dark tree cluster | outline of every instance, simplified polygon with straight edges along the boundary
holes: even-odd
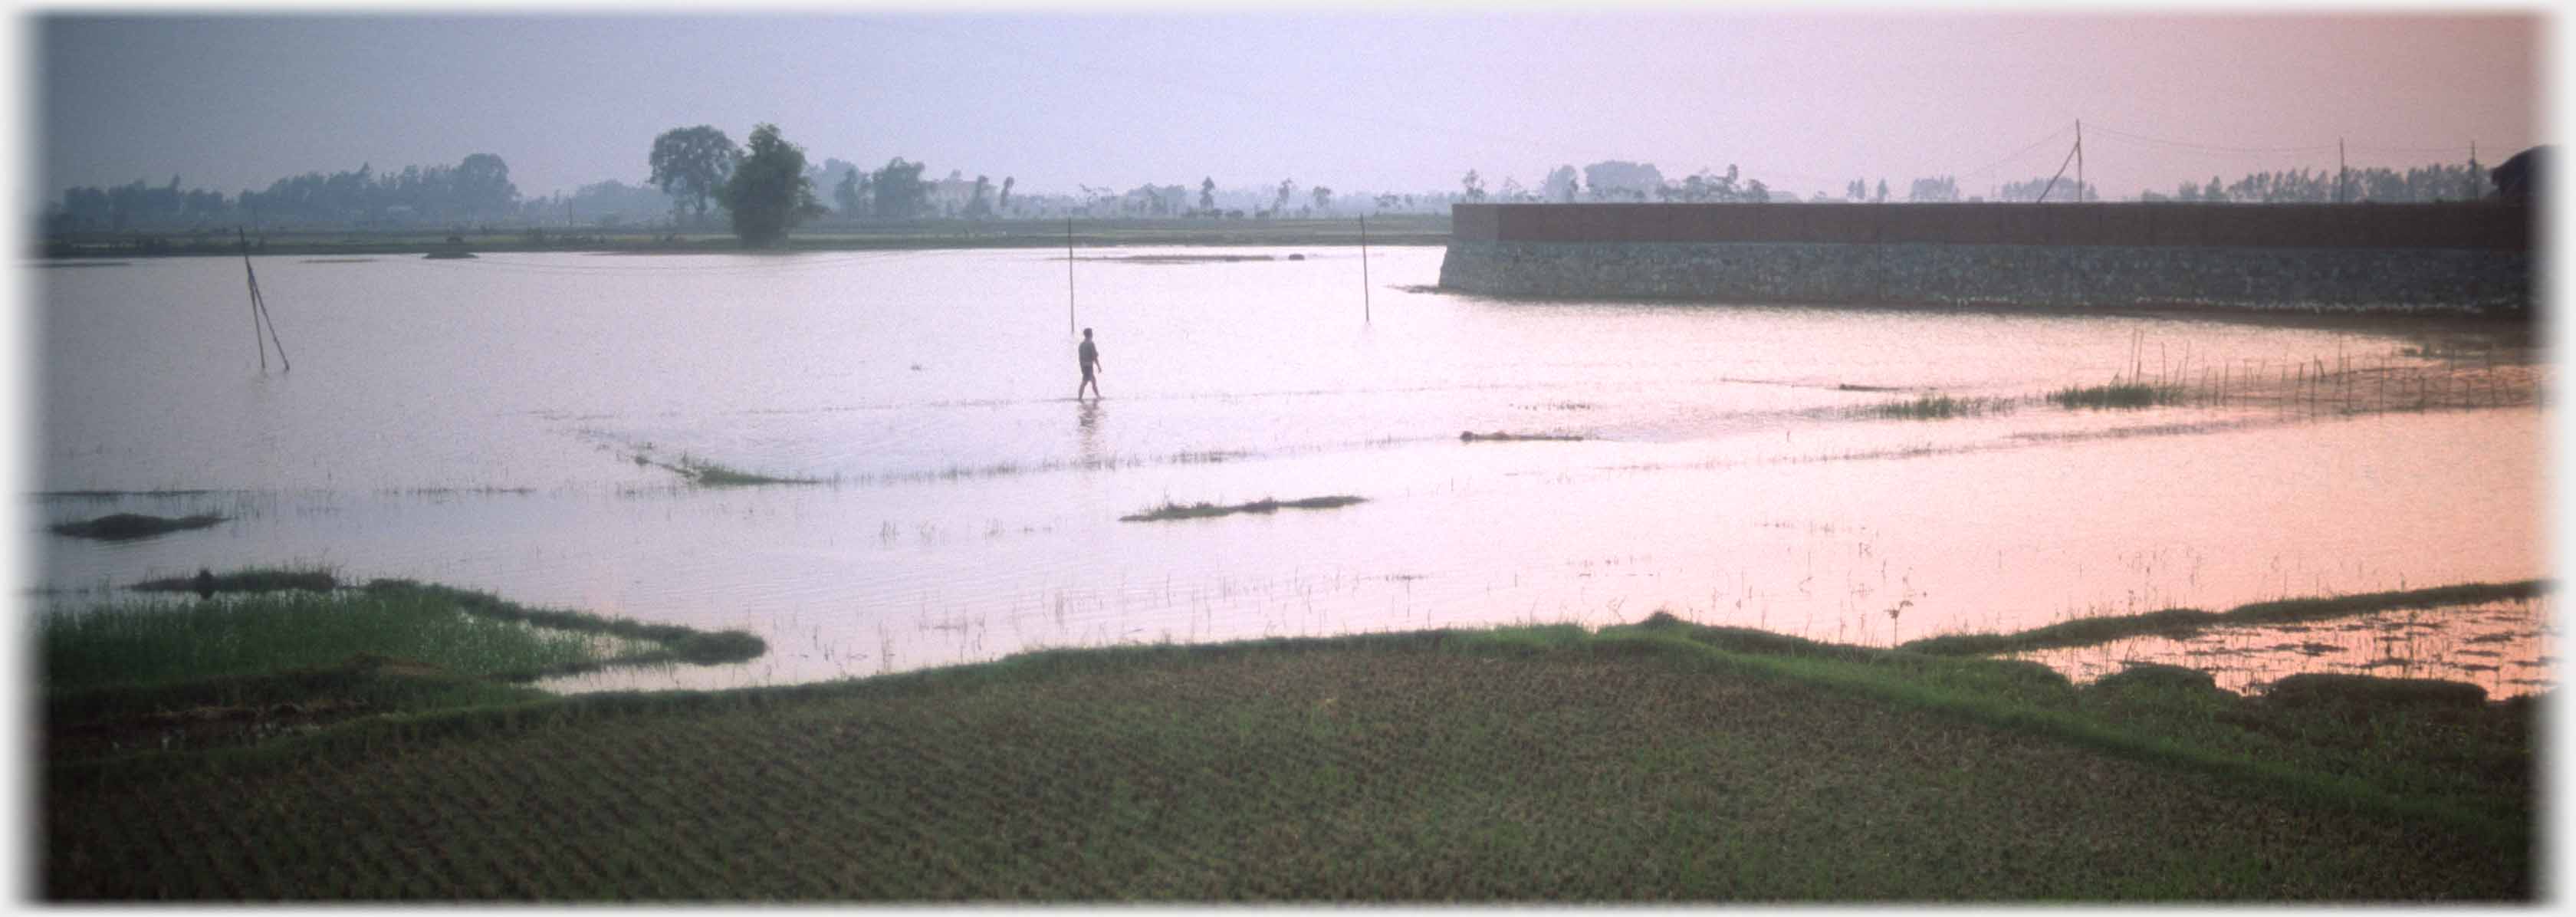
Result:
[[[118,231],[147,227],[204,227],[218,223],[248,221],[271,225],[299,223],[368,226],[437,225],[512,216],[520,205],[520,194],[510,179],[507,164],[497,155],[477,152],[454,166],[408,167],[400,172],[377,173],[367,164],[357,170],[332,173],[312,172],[275,181],[264,191],[243,191],[228,202],[222,193],[210,190],[183,190],[176,175],[166,186],[152,187],[141,181],[113,188],[76,187],[67,190],[61,202],[48,208],[49,231]]]
[[[810,180],[805,175],[805,157],[802,149],[784,140],[774,124],[760,124],[752,131],[744,154],[716,195],[730,213],[735,234],[748,246],[766,246],[776,244],[794,224],[827,212],[816,200]]]

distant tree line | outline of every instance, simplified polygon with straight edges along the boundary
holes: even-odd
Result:
[[[60,202],[48,205],[44,220],[49,231],[117,231],[148,226],[207,226],[229,222],[376,225],[444,224],[516,215],[521,202],[519,192],[509,179],[508,165],[497,155],[476,152],[454,166],[408,167],[399,172],[378,173],[365,163],[357,170],[331,173],[311,172],[275,181],[264,191],[245,190],[230,198],[210,189],[183,190],[178,176],[157,188],[140,181],[112,188],[78,187],[67,189]]]
[[[2216,175],[2200,186],[2186,180],[2170,195],[2150,191],[2142,193],[2141,201],[2264,203],[2293,203],[2374,202],[2405,203],[2471,200],[2492,196],[2495,190],[2489,170],[2473,161],[2463,164],[2436,164],[2399,171],[2384,167],[2343,170],[2325,169],[2256,172],[2224,185]]]

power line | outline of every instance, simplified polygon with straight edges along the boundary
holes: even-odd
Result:
[[[2065,136],[2072,130],[2071,126],[2055,130],[2035,141],[1985,166],[1959,174],[1956,178],[1968,178],[1982,175],[2054,142]]]
[[[2235,153],[2260,154],[2278,154],[2317,152],[2334,149],[2332,144],[2296,147],[2239,147],[2171,140],[2106,126],[2096,122],[2094,126],[2096,130],[2134,140],[2180,148]]]

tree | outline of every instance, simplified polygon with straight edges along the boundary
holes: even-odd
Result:
[[[1548,173],[1542,184],[1542,193],[1546,199],[1566,203],[1573,202],[1580,190],[1578,172],[1569,164],[1560,166]]]
[[[984,218],[991,216],[992,208],[987,196],[990,190],[989,176],[978,175],[971,190],[970,199],[964,214],[968,218]]]
[[[1485,193],[1481,178],[1475,170],[1471,169],[1462,179],[1465,199],[1471,202],[1477,202],[1483,200]]]
[[[784,140],[773,123],[756,125],[747,143],[748,150],[718,193],[722,204],[731,214],[734,232],[747,246],[760,247],[776,243],[797,222],[826,212],[815,199],[811,182],[804,174],[805,157],[802,149]]]
[[[1293,194],[1295,189],[1295,183],[1290,179],[1284,179],[1278,187],[1273,209],[1274,214],[1283,210]]]
[[[1882,177],[1877,184],[1876,189],[1876,202],[1885,203],[1889,193],[1889,188],[1885,180]]]
[[[1663,176],[1654,165],[1623,161],[1603,161],[1587,165],[1583,170],[1585,186],[1590,189],[1593,198],[1603,200],[1626,199],[1644,201],[1651,191],[1663,184]]]
[[[1198,206],[1201,211],[1215,211],[1213,196],[1215,188],[1211,175],[1203,178],[1199,193]]]
[[[921,163],[910,163],[897,156],[872,176],[870,183],[873,193],[873,212],[876,217],[886,219],[909,219],[919,215],[926,208],[929,186],[919,178],[926,166]]]
[[[648,181],[694,211],[698,222],[704,223],[708,203],[728,182],[742,153],[726,135],[710,126],[671,129],[656,137],[649,159],[652,173]]]
[[[1007,212],[1013,187],[1015,183],[1015,177],[1006,176],[1000,192],[996,210]]]
[[[834,199],[844,217],[855,217],[861,215],[863,202],[859,185],[861,178],[860,174],[854,167],[843,173],[842,179],[834,188]]]
[[[1333,193],[1331,188],[1323,186],[1316,186],[1311,191],[1314,209],[1320,212],[1328,210]]]
[[[1865,201],[1868,196],[1866,181],[1862,179],[1855,179],[1846,186],[1846,195],[1848,199],[1856,202]]]
[[[1508,176],[1500,189],[1500,198],[1506,202],[1521,202],[1529,196],[1525,188],[1514,178]]]

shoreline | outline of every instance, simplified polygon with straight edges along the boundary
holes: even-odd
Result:
[[[320,257],[423,255],[448,252],[552,252],[612,255],[691,254],[790,254],[810,252],[1025,248],[1058,249],[1139,246],[1356,246],[1361,244],[1361,218],[1339,219],[1235,220],[1075,219],[1069,229],[1063,221],[1039,220],[976,221],[943,220],[885,224],[816,224],[791,233],[777,247],[749,249],[723,227],[671,231],[624,228],[548,227],[486,230],[280,231],[252,234],[251,254]],[[244,248],[228,227],[220,230],[77,234],[37,239],[22,258],[80,263],[109,259],[242,255]],[[1368,220],[1366,243],[1372,247],[1445,245],[1451,240],[1447,215],[1399,214]]]

